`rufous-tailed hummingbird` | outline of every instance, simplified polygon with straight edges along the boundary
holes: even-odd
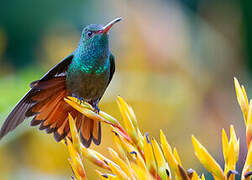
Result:
[[[85,27],[82,32],[78,47],[68,56],[51,69],[39,80],[35,81],[30,84],[31,89],[26,94],[17,104],[5,121],[0,131],[0,139],[8,133],[13,130],[28,117],[34,116],[30,126],[40,125],[39,129],[41,130],[45,129],[47,133],[54,133],[55,141],[60,141],[68,136],[71,137],[68,121],[68,114],[69,112],[76,120],[77,129],[79,130],[82,143],[88,148],[93,140],[95,145],[99,145],[101,141],[101,123],[88,118],[83,115],[65,102],[64,99],[68,95],[76,97],[81,101],[85,101],[89,103],[99,112],[98,104],[112,78],[115,71],[115,60],[109,48],[109,41],[108,32],[113,25],[121,20],[121,18],[117,18],[104,26],[97,24],[92,24]]]

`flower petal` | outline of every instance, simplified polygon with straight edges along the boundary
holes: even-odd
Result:
[[[75,125],[75,122],[70,113],[68,115],[70,130],[73,144],[77,151],[78,150],[79,152],[80,148],[80,144],[81,144],[78,132]]]
[[[197,157],[199,160],[208,171],[211,172],[214,177],[221,180],[222,179],[224,180],[225,178],[225,176],[222,170],[219,165],[212,157],[208,152],[199,142],[193,135],[192,137],[192,141],[194,148],[195,153]]]
[[[114,174],[102,173],[100,171],[96,170],[97,173],[101,180],[119,180],[118,177],[117,178]]]
[[[173,154],[172,151],[172,150],[168,142],[167,141],[165,136],[162,130],[160,130],[160,136],[161,146],[165,157],[168,162],[169,165],[172,171],[172,173],[174,173],[177,178],[178,176],[178,179],[180,179],[187,176],[187,173],[183,173],[184,171],[182,167],[183,166],[180,166]]]
[[[158,173],[162,180],[165,179],[169,179],[169,178],[171,174],[170,168],[169,167],[165,160],[164,156],[161,149],[160,148],[157,142],[153,137],[151,140],[151,142],[154,154],[155,159],[157,164]]]
[[[246,94],[244,87],[242,89],[237,79],[235,78],[234,77],[235,91],[236,89],[237,100],[239,104],[242,111],[245,122],[246,125],[247,112],[248,110],[248,105],[247,101],[248,102]]]
[[[239,140],[238,140],[235,132],[234,127],[232,124],[230,127],[230,141],[233,142],[235,157],[235,162],[237,162],[239,157]]]
[[[117,98],[117,103],[121,113],[122,117],[123,117],[124,127],[131,138],[136,144],[138,141],[138,137],[136,125],[137,124],[135,118],[135,116],[132,110],[129,110],[129,107],[125,101],[120,97]],[[133,125],[133,121],[135,122],[135,126]]]
[[[123,180],[128,180],[128,178],[126,174],[119,166],[112,162],[109,162],[108,164],[112,172],[116,175],[118,179]]]
[[[71,158],[69,161],[69,162],[73,170],[75,175],[78,180],[81,179],[85,179],[86,177],[84,167],[82,163],[81,157],[80,156],[74,147],[72,143],[69,139],[70,138],[66,138],[68,151],[70,155],[70,159]]]
[[[248,149],[247,157],[242,171],[241,178],[243,180],[245,180],[245,177],[244,176],[247,172],[252,171],[252,143],[250,143],[250,145]]]
[[[224,129],[222,129],[222,139],[223,153],[225,164],[226,164],[227,159],[228,155],[229,145],[228,138]]]
[[[154,155],[151,143],[148,136],[148,132],[147,134],[146,132],[143,144],[143,150],[145,157],[146,166],[149,171],[150,171],[155,177],[157,173],[157,169],[156,162],[154,156]]]
[[[86,157],[86,158],[94,164],[102,168],[110,170],[109,166],[108,165],[108,161],[110,161],[99,153],[91,149],[87,148],[82,145],[81,148],[82,156]]]
[[[134,171],[135,172],[137,177],[136,179],[139,180],[155,180],[158,178],[154,178],[147,170],[147,172],[136,164],[135,163],[131,163],[131,166]]]
[[[173,155],[180,166],[182,166],[182,163],[179,156],[176,148],[174,147],[173,151]]]
[[[114,150],[110,148],[108,148],[109,152],[112,157],[113,160],[122,170],[130,179],[134,179],[134,176],[132,170],[131,172],[131,167],[128,161],[128,159],[122,160]],[[125,161],[127,162],[124,162]]]

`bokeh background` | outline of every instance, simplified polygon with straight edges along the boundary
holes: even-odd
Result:
[[[236,99],[232,78],[236,76],[245,86],[250,97],[252,89],[252,0],[174,0],[79,0],[70,1],[52,0],[16,0],[6,1],[0,0],[0,124],[2,124],[10,111],[29,88],[29,83],[41,77],[47,70],[73,51],[77,46],[81,30],[86,25],[92,23],[99,23],[104,24],[116,17],[122,17],[123,21],[114,26],[110,32],[111,50],[116,58],[116,73],[100,104],[101,109],[120,119],[119,111],[115,101],[117,95],[123,96],[134,109],[142,131],[150,133],[158,139],[159,130],[163,129],[170,143],[177,148],[185,167],[196,169],[199,173],[203,172],[207,174],[194,155],[191,140],[192,133],[206,146],[211,154],[223,164],[221,141],[221,128],[228,130],[230,124],[234,124],[241,141],[239,168],[244,161],[244,154],[246,150],[243,121]],[[65,146],[54,141],[53,136],[29,127],[29,119],[0,142],[0,180],[45,179],[69,179],[72,173],[67,160],[68,154]],[[108,155],[105,148],[112,145],[108,126],[103,124],[103,132],[102,143],[99,147],[91,146],[101,152]],[[89,179],[97,179],[91,163],[86,162],[86,168]]]

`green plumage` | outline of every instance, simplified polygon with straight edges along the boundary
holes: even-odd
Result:
[[[80,41],[78,47],[74,52],[74,56],[71,63],[68,68],[67,73],[67,78],[66,83],[68,91],[71,95],[75,96],[83,100],[88,101],[94,102],[94,104],[97,104],[99,100],[103,95],[114,72],[114,59],[112,54],[110,53],[109,48],[108,33],[99,33],[104,27],[100,25],[90,25],[83,29]]]

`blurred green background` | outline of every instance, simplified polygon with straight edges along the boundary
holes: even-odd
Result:
[[[223,163],[221,143],[221,128],[228,130],[230,124],[234,124],[241,143],[240,159],[238,169],[243,164],[246,147],[245,143],[243,119],[236,100],[233,82],[234,75],[245,85],[248,94],[252,93],[252,4],[251,0],[158,0],[154,1],[150,0],[76,0],[72,1],[50,0],[17,0],[5,1],[1,0],[0,11],[0,124],[2,124],[10,111],[29,88],[29,83],[41,77],[47,70],[73,51],[77,46],[81,30],[86,25],[92,23],[105,24],[117,16],[124,19],[110,31],[111,49],[116,58],[116,73],[100,104],[102,110],[120,119],[120,115],[115,101],[117,94],[125,98],[135,111],[142,131],[148,132],[158,139],[159,130],[163,129],[171,145],[176,146],[181,157],[184,167],[196,169],[200,173],[205,171],[195,157],[190,137],[193,133],[220,163]],[[68,154],[64,145],[54,141],[53,136],[34,128],[29,127],[29,119],[0,142],[0,179],[6,180],[39,179],[69,179],[72,173],[67,160]],[[102,143],[99,147],[91,146],[108,156],[106,147],[112,146],[108,125],[103,125]],[[93,165],[87,162],[85,166],[89,179],[96,179],[96,174],[93,169]]]

